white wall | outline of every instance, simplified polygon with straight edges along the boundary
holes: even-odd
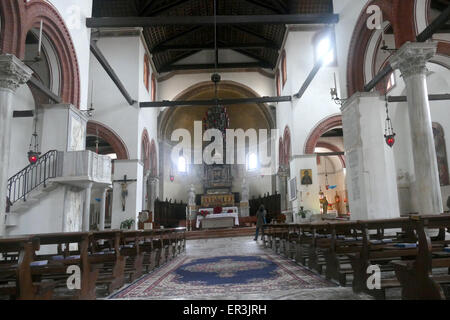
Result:
[[[177,74],[164,81],[159,82],[159,86],[158,90],[159,94],[159,100],[172,100],[186,89],[200,82],[211,82],[211,76],[213,72],[205,72],[207,73],[183,74]],[[262,97],[265,96],[271,96],[275,95],[274,79],[261,74],[257,72],[220,72],[222,81],[228,80],[229,81],[234,81],[250,88]]]
[[[91,29],[86,27],[86,19],[92,16],[92,0],[49,0],[49,2],[55,6],[59,13],[63,18],[68,29],[74,45],[78,62],[80,74],[80,109],[87,109],[88,101],[89,79],[90,51],[90,45]]]

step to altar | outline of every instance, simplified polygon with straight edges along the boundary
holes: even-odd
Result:
[[[254,236],[256,227],[242,227],[240,228],[230,228],[206,230],[188,231],[186,234],[186,239],[189,240],[216,238],[240,237],[247,236]]]

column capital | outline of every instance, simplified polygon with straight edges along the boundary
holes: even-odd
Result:
[[[33,71],[27,66],[18,58],[11,54],[4,54],[0,56],[0,88],[5,88],[11,90],[15,92],[19,87],[20,85],[24,84],[32,77]]]
[[[437,43],[435,42],[417,43],[419,42],[407,42],[398,50],[394,56],[390,58],[390,63],[393,69],[399,69],[401,72],[403,77],[407,78],[413,75],[422,74],[426,74],[427,70],[426,65],[427,61],[433,57],[436,53],[437,49]]]

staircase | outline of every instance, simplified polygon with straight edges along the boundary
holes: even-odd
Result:
[[[23,213],[35,205],[50,192],[54,190],[59,186],[55,183],[48,181],[57,176],[58,154],[57,150],[52,150],[41,156],[35,164],[31,164],[19,172],[8,180],[7,189],[7,195],[9,202],[9,212],[7,212],[6,225],[8,227],[15,227],[17,217],[16,213]]]

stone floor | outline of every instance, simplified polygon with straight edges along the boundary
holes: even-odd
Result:
[[[223,295],[197,295],[194,297],[187,295],[177,295],[176,300],[365,300],[372,299],[368,296],[363,294],[359,295],[354,294],[351,288],[337,287],[333,287],[309,289],[301,288],[297,289],[265,291],[257,289],[250,293],[240,294],[235,293]],[[191,240],[187,240],[186,256],[189,258],[209,258],[221,256],[233,256],[267,254],[271,254],[272,251],[264,248],[261,241],[255,242],[252,237],[247,237],[219,238],[213,239]],[[142,297],[138,296],[133,298],[138,300],[149,299],[153,299],[150,297]]]
[[[186,251],[189,256],[207,257],[212,256],[241,255],[249,254],[250,255],[272,251],[264,248],[261,241],[255,242],[252,237],[236,237],[234,238],[224,238],[214,239],[192,240],[188,241]],[[351,288],[336,287],[334,288],[327,288],[300,290],[284,291],[283,294],[267,292],[256,292],[249,294],[234,296],[228,296],[214,297],[214,299],[225,300],[369,300],[372,298],[364,294],[354,294]],[[201,297],[201,299],[212,299],[208,297]]]

